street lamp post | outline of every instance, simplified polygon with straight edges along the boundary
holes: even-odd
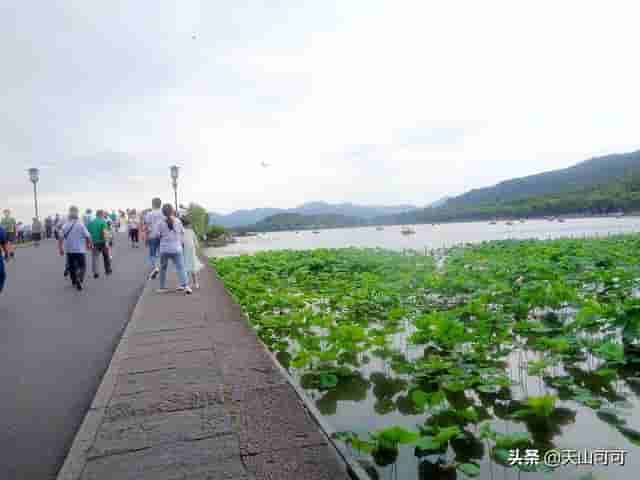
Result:
[[[33,184],[34,198],[35,212],[35,216],[38,217],[38,212],[37,189],[37,183],[39,179],[39,169],[37,168],[30,168],[28,171],[30,180]]]
[[[174,191],[174,197],[175,203],[176,215],[178,215],[178,200],[177,189],[178,183],[179,167],[175,165],[170,167],[170,175],[172,180],[172,184]]]

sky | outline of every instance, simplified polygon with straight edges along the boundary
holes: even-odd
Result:
[[[33,216],[33,192],[25,169],[40,167],[39,198],[41,215],[64,211],[70,204],[94,208],[147,208],[153,195],[172,200],[169,165],[180,165],[179,202],[197,202],[214,211],[225,212],[243,208],[288,207],[311,201],[425,205],[440,198],[515,177],[566,167],[595,155],[640,150],[640,64],[637,60],[637,26],[640,4],[627,1],[428,1],[331,0],[313,1],[190,0],[145,2],[88,0],[24,0],[0,3],[0,208],[10,207],[19,218]]]

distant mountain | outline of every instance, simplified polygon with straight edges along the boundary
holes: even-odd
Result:
[[[209,212],[209,221],[210,225],[214,224],[222,226],[226,228],[232,228],[240,226],[254,224],[272,215],[282,212],[282,209],[270,208],[256,208],[258,209],[246,210],[238,210],[226,215],[221,215],[213,212]]]
[[[292,209],[261,208],[248,210],[239,210],[227,215],[218,214],[214,212],[210,212],[210,224],[216,224],[228,228],[233,228],[251,225],[255,224],[271,216],[283,213],[299,214],[304,215],[336,215],[348,217],[356,217],[362,219],[371,219],[379,216],[390,215],[414,210],[418,207],[411,205],[383,206],[363,206],[350,203],[332,204],[324,202],[309,202]]]
[[[580,191],[592,187],[622,180],[632,174],[640,171],[640,151],[630,153],[609,155],[593,158],[579,163],[571,167],[504,181],[494,186],[472,190],[464,194],[449,200],[448,206],[463,206],[494,203],[504,203],[516,201],[531,197]]]
[[[609,155],[593,158],[567,168],[505,181],[491,187],[475,189],[457,197],[451,198],[441,205],[398,214],[374,218],[374,223],[428,223],[461,220],[487,219],[498,217],[537,217],[555,215],[579,214],[583,215],[606,214],[622,211],[640,210],[640,151],[630,153]]]
[[[285,230],[299,230],[313,228],[350,227],[363,225],[367,224],[367,220],[361,218],[336,214],[317,214],[305,215],[298,213],[280,213],[268,217],[250,226],[238,227],[238,230],[258,232]]]
[[[426,208],[434,208],[443,206],[453,197],[447,196],[444,197],[428,205]]]

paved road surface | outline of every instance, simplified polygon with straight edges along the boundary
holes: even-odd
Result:
[[[143,285],[146,268],[144,261],[144,248],[131,249],[121,233],[116,239],[113,276],[95,280],[88,274],[83,292],[77,292],[62,275],[64,261],[56,252],[54,240],[46,241],[39,247],[29,247],[17,250],[17,262],[7,265],[9,279],[5,290],[0,296],[0,480],[47,480],[55,478],[101,380]]]

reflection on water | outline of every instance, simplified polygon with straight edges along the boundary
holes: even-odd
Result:
[[[377,247],[395,250],[411,249],[420,250],[447,247],[463,243],[493,240],[536,238],[542,239],[566,237],[601,236],[617,233],[624,233],[640,231],[640,217],[630,217],[614,218],[590,218],[568,219],[562,223],[545,220],[530,220],[523,223],[515,223],[510,226],[503,222],[492,225],[484,222],[451,223],[445,224],[412,226],[416,233],[412,235],[402,235],[400,226],[389,226],[382,230],[370,227],[321,230],[319,234],[315,234],[310,231],[266,233],[251,237],[242,237],[237,239],[237,243],[219,248],[210,248],[205,252],[210,256],[226,256],[252,253],[260,251],[289,249],[302,250],[320,248],[365,247]]]

